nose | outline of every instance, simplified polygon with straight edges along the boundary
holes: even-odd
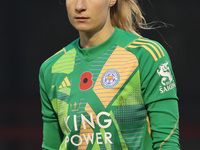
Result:
[[[85,0],[77,0],[76,2],[75,11],[79,13],[80,13],[86,10],[86,5]]]

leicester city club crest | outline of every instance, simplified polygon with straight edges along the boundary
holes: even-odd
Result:
[[[102,78],[102,82],[101,80],[102,86],[104,86],[106,88],[111,88],[118,84],[119,80],[120,77],[118,72],[114,69],[109,69],[109,70],[105,72]]]

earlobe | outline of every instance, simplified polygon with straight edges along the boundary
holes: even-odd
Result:
[[[115,5],[117,1],[118,0],[110,0],[110,5],[109,6],[111,7]]]

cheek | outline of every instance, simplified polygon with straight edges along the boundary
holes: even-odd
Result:
[[[71,7],[67,7],[67,12],[68,18],[70,22],[72,21],[73,13],[72,14],[72,9],[69,8]]]
[[[96,11],[96,18],[95,16],[96,22],[100,23],[98,22],[102,22],[104,24],[106,21],[109,14],[107,10],[108,9],[101,9],[100,11]],[[100,12],[102,13],[99,13]]]
[[[95,13],[97,17],[98,16],[100,17],[98,18],[105,19],[109,14],[109,10],[110,12],[109,6],[108,8],[107,3],[103,3],[103,4],[96,5],[96,7],[93,7],[93,12],[97,12]]]
[[[72,4],[70,2],[66,2],[66,6],[68,17],[72,16],[73,9],[72,8]]]

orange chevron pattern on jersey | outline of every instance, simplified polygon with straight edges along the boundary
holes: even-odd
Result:
[[[82,139],[82,145],[77,148],[80,150],[87,149],[88,144],[89,142],[89,138],[87,137],[92,137],[93,131],[93,129],[89,126],[91,125],[86,124],[86,128],[85,130],[83,124],[81,124],[80,135]],[[85,107],[85,110],[90,116],[91,112],[95,123],[97,123],[96,119],[96,115],[95,113],[88,103],[87,103]]]
[[[86,150],[88,145],[90,141],[90,140],[94,140],[89,138],[89,137],[93,137],[94,132],[93,131],[93,130],[88,123],[87,125],[86,123],[86,128],[85,130],[82,123],[81,125],[80,136],[82,141],[80,142],[80,138],[79,140],[79,144],[80,143],[82,143],[79,147],[78,145],[78,150]]]
[[[118,92],[123,85],[129,77],[134,71],[137,67],[138,65],[138,61],[135,55],[125,49],[121,47],[117,46],[103,67],[99,75],[93,88],[93,90],[96,94],[104,106],[106,108],[114,97]],[[112,69],[116,70],[119,74],[119,81],[114,87],[110,88],[105,88],[102,84],[102,78],[105,72],[109,70]]]
[[[88,114],[89,116],[92,112],[93,118],[95,123],[97,123],[96,117],[97,117],[95,113],[88,103],[87,103],[85,107],[85,110]]]

